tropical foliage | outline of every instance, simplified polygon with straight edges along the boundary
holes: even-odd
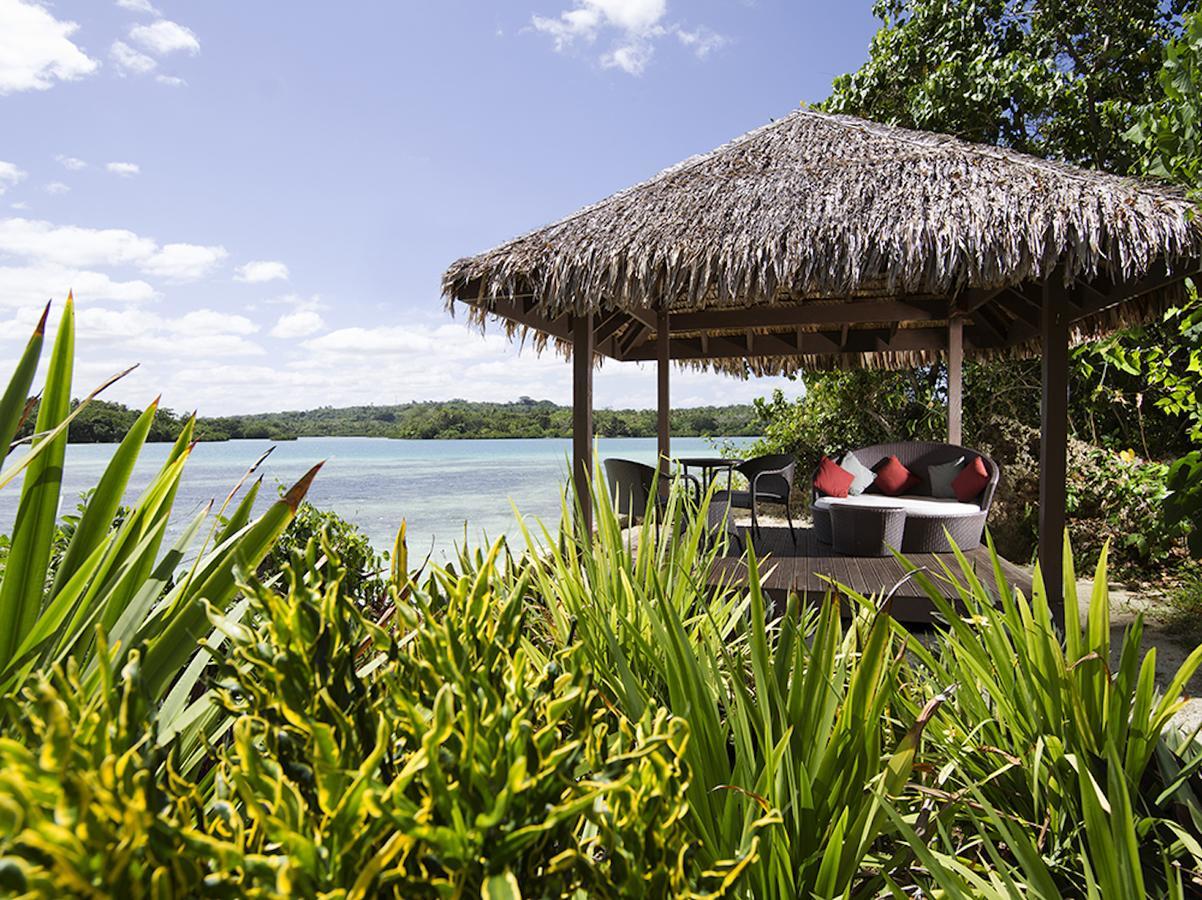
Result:
[[[143,645],[123,654],[101,637],[94,683],[74,661],[40,666],[0,707],[0,876],[7,891],[43,894],[270,896],[865,896],[944,892],[952,896],[1182,896],[1202,860],[1201,749],[1167,726],[1202,652],[1195,653],[1161,694],[1153,684],[1154,655],[1141,656],[1139,622],[1112,648],[1103,557],[1086,624],[1069,611],[1065,637],[1057,637],[1040,584],[1031,599],[1012,593],[999,573],[986,586],[966,563],[957,572],[913,573],[947,620],[927,641],[917,642],[889,616],[889,600],[843,591],[774,607],[761,588],[764,561],[748,556],[748,584],[707,589],[723,546],[680,491],[657,526],[626,533],[602,494],[596,535],[585,541],[572,520],[517,553],[503,542],[463,553],[453,567],[412,574],[402,539],[386,582],[395,612],[374,623],[347,592],[338,554],[318,539],[291,554],[285,579],[268,585],[240,567],[243,604],[207,610],[211,636],[191,649],[203,705],[157,696]],[[950,607],[931,579],[958,582],[966,612]]]

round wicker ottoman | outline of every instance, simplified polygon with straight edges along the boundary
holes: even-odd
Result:
[[[832,504],[829,513],[832,546],[835,551],[842,554],[856,556],[890,556],[894,550],[901,549],[907,516],[905,509],[897,506],[856,506]]]
[[[978,514],[954,516],[931,515],[911,512],[906,521],[904,539],[900,548],[904,553],[952,553],[952,543],[962,551],[978,549],[988,515],[984,510]]]

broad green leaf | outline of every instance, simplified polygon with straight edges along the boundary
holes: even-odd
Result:
[[[44,338],[45,327],[50,308],[48,303],[21,357],[0,401],[0,466],[2,466],[25,413],[39,361]]]
[[[67,436],[65,430],[54,437],[44,439],[40,451],[26,469],[19,506],[13,523],[11,544],[0,589],[0,667],[5,666],[34,624],[42,604],[58,509]],[[51,354],[35,429],[39,433],[52,432],[67,416],[69,411],[74,349],[74,302],[69,295]]]

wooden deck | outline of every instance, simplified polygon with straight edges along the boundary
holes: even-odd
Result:
[[[831,580],[867,596],[887,594],[904,578],[905,570],[894,557],[852,557],[835,553],[829,545],[820,544],[811,528],[797,528],[795,545],[786,527],[764,526],[754,542],[757,558],[763,560],[761,572],[768,572],[764,582],[767,593],[776,603],[785,600],[790,593],[822,595],[831,589]],[[930,621],[932,607],[929,599],[910,579],[894,595],[893,612],[898,619],[915,622]],[[926,568],[935,575],[942,574],[944,564],[956,574],[961,570],[954,554],[928,554],[911,554],[907,557],[915,566]],[[974,572],[988,588],[995,582],[988,550],[983,547],[965,554],[972,563]],[[1001,568],[1009,583],[1029,596],[1031,589],[1031,575],[1027,570],[1001,558]],[[723,558],[715,568],[713,580],[746,579],[746,566],[737,558]],[[944,586],[944,595],[953,601],[957,599],[953,588]],[[940,578],[932,577],[936,585],[943,586]]]

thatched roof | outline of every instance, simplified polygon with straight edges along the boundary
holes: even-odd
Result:
[[[757,356],[754,337],[746,339],[747,357],[736,359],[733,351],[717,366],[731,372],[779,372],[805,365],[911,365],[938,354],[904,331],[936,327],[954,313],[968,316],[967,350],[978,355],[1023,349],[1033,336],[1021,328],[1023,292],[1051,277],[1093,285],[1093,301],[1073,310],[1078,336],[1094,334],[1154,313],[1180,296],[1180,277],[1202,258],[1202,231],[1183,192],[1168,186],[1084,170],[994,147],[802,109],[538,230],[452,265],[443,276],[448,305],[466,301],[476,322],[500,314],[512,332],[534,329],[537,341],[565,336],[550,325],[573,313],[631,314],[616,336],[647,322],[646,311],[759,310],[900,298],[931,301],[931,315],[855,320],[850,331],[890,327],[888,342],[847,341],[848,327],[837,329],[843,344],[802,337],[808,332],[834,333],[820,324],[791,327],[798,355]],[[773,333],[773,328],[732,319],[730,329],[707,326],[672,338]],[[709,348],[694,361],[713,360]],[[1138,291],[1119,290],[1140,281]]]

